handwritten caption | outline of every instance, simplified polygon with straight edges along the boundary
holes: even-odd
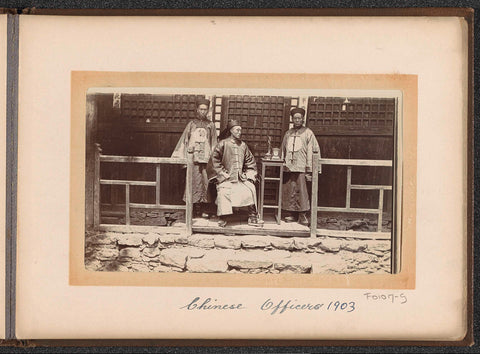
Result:
[[[320,302],[303,302],[297,299],[273,299],[269,298],[264,301],[253,306],[254,308],[271,315],[280,315],[287,312],[309,312],[324,311],[340,313],[350,313],[356,311],[358,306],[358,301],[346,301],[334,299],[330,301]],[[189,311],[198,310],[203,311],[214,310],[237,311],[244,310],[250,307],[243,303],[230,303],[219,300],[215,298],[208,297],[204,298],[199,297],[195,297],[188,303],[180,307],[180,309]],[[402,305],[408,302],[407,297],[404,293],[391,293],[367,292],[363,294],[363,299],[369,302],[375,302],[389,304],[389,303]]]
[[[348,313],[356,310],[356,303],[353,301],[345,302],[337,300],[333,300],[328,302],[310,303],[303,303],[296,299],[287,299],[273,300],[268,298],[257,308],[271,315],[277,315],[282,314],[288,311],[321,311],[343,312]],[[186,305],[180,307],[180,309],[189,310],[243,310],[247,308],[243,303],[226,303],[222,302],[217,299],[208,297],[204,299],[196,297]]]

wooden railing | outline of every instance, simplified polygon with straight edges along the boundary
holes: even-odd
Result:
[[[392,167],[392,160],[372,160],[350,159],[331,159],[319,158],[319,153],[315,151],[313,155],[312,178],[311,225],[310,232],[311,237],[316,237],[318,233],[317,222],[318,211],[354,213],[377,214],[378,218],[377,227],[377,234],[382,233],[383,214],[384,192],[392,189],[392,185],[381,185],[351,184],[352,174],[352,168],[355,166],[380,167]],[[320,165],[327,165],[346,166],[347,170],[345,207],[327,207],[318,205],[318,171]],[[351,206],[351,190],[379,190],[379,197],[378,208],[374,209],[368,208],[356,208]],[[322,230],[323,232],[338,236],[345,234],[345,236],[352,235],[352,231]],[[360,234],[366,232],[357,232]]]
[[[100,185],[125,185],[125,225],[130,226],[130,208],[168,209],[174,209],[185,210],[185,219],[187,235],[192,235],[192,175],[193,153],[189,151],[186,159],[178,158],[156,157],[123,156],[101,155],[101,148],[99,144],[96,144],[95,155],[94,209],[94,228],[100,227]],[[186,180],[185,197],[186,203],[183,205],[168,205],[160,203],[160,187],[161,183],[160,176],[160,169],[162,164],[171,165],[186,165]],[[100,178],[100,168],[102,162],[129,163],[154,164],[156,168],[156,181],[150,181],[118,180]],[[134,203],[130,202],[130,186],[151,186],[155,187],[155,204]]]
[[[319,152],[314,152],[312,168],[312,180],[310,236],[315,237],[319,235],[342,237],[356,237],[377,238],[390,238],[391,233],[382,232],[384,193],[392,189],[392,185],[377,185],[351,184],[353,166],[384,167],[392,167],[392,160],[330,159],[319,158]],[[96,144],[95,155],[94,210],[94,227],[98,229],[101,225],[100,221],[100,185],[125,185],[125,227],[130,226],[130,208],[159,209],[172,209],[185,210],[185,220],[187,236],[192,234],[192,177],[193,153],[189,151],[186,159],[179,158],[157,157],[124,156],[102,155],[100,144]],[[347,170],[345,207],[327,207],[318,205],[318,173],[320,165],[328,165],[345,166]],[[317,229],[318,211],[334,212],[357,213],[376,214],[378,218],[377,232],[335,230]],[[160,203],[160,170],[162,164],[171,165],[186,165],[186,180],[185,197],[186,203],[182,205],[169,205]],[[154,164],[156,169],[156,181],[145,181],[106,179],[100,179],[100,167],[103,162]],[[379,194],[378,208],[356,208],[351,206],[351,190],[378,190]],[[155,187],[155,204],[135,203],[130,202],[130,186],[148,186]]]

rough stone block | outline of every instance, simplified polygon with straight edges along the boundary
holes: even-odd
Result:
[[[318,263],[314,263],[312,264],[311,273],[318,274],[326,273],[327,269],[328,268],[326,264]]]
[[[150,272],[150,270],[147,264],[141,263],[135,263],[131,264],[130,270],[136,272]]]
[[[186,262],[188,254],[183,250],[174,248],[170,248],[168,249],[162,250],[159,257],[160,262],[165,265],[178,267],[179,268],[184,269],[185,267]]]
[[[180,234],[178,235],[174,235],[174,239],[175,243],[182,244],[188,244],[188,239],[186,235]]]
[[[373,250],[381,252],[387,252],[391,250],[391,246],[390,241],[374,240],[376,241],[370,241],[368,244],[368,248],[371,250]]]
[[[329,238],[322,240],[320,245],[318,247],[322,250],[328,252],[336,252],[340,251],[341,243],[343,243],[339,240],[333,239],[327,239]]]
[[[367,249],[363,251],[365,252],[363,253],[366,253],[374,255],[378,257],[382,257],[384,256],[384,252],[375,250],[373,249]]]
[[[237,237],[216,236],[214,239],[214,243],[215,247],[221,248],[234,249],[240,249],[242,245],[242,244],[241,240]]]
[[[159,240],[159,235],[155,233],[150,233],[142,237],[142,239],[147,245],[152,246]]]
[[[119,251],[115,248],[101,248],[96,250],[93,254],[95,258],[101,261],[112,260],[116,259],[119,255]]]
[[[315,248],[319,247],[322,243],[322,240],[318,238],[307,238],[305,239],[304,239],[307,244],[308,248]]]
[[[200,258],[204,257],[206,251],[194,248],[193,248],[186,250],[188,257],[188,259]]]
[[[152,272],[170,273],[174,271],[169,267],[161,264],[160,264],[153,266]]]
[[[223,273],[227,272],[228,268],[228,263],[224,260],[215,259],[201,258],[195,258],[193,259],[189,259],[187,263],[187,270],[191,272],[202,273]]]
[[[295,238],[294,237],[293,242],[291,249],[294,250],[305,250],[308,246],[308,239]]]
[[[367,243],[364,241],[357,241],[354,240],[350,241],[346,241],[342,244],[341,249],[346,251],[355,252],[360,252],[366,250],[368,247]]]
[[[89,271],[97,271],[103,266],[103,262],[100,261],[96,259],[92,259],[94,260],[87,260],[85,263],[85,269]]]
[[[160,255],[160,251],[159,248],[155,247],[148,247],[144,249],[142,253],[144,257],[152,258],[156,257]]]
[[[370,255],[362,252],[363,253],[358,253],[354,255],[352,255],[352,261],[358,264],[367,262],[368,263],[378,261],[375,256]]]
[[[233,268],[242,269],[247,269],[264,268],[264,269],[272,267],[273,263],[268,261],[263,261],[243,260],[228,260],[228,265]]]
[[[175,236],[177,235],[167,234],[159,235],[159,241],[163,244],[171,244],[175,243]]]
[[[213,236],[209,235],[192,235],[192,236],[188,238],[188,244],[195,247],[206,248],[214,248],[215,246]]]
[[[249,235],[241,237],[242,248],[263,248],[267,247],[272,245],[271,244],[269,238],[259,236],[255,235],[249,236],[251,235]]]
[[[117,237],[117,241],[118,245],[122,246],[137,247],[141,246],[143,243],[142,239],[144,235],[140,234],[121,234]]]
[[[86,244],[93,245],[106,245],[115,243],[116,239],[117,238],[110,237],[105,234],[98,234],[86,238]]]
[[[130,247],[120,250],[119,255],[119,259],[126,260],[135,260],[140,261],[142,258],[140,250],[137,248]]]
[[[104,263],[103,271],[115,272],[119,271],[120,268],[127,268],[118,261],[110,261]]]
[[[279,271],[283,273],[285,272],[298,273],[310,273],[311,269],[312,269],[312,265],[309,263],[292,262],[290,263],[274,263],[274,268]]]

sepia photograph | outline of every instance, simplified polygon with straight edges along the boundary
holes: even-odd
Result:
[[[396,177],[401,174],[402,92],[398,90],[239,88],[90,87],[86,92],[85,111],[85,267],[88,271],[107,272],[207,273],[368,275],[399,273],[402,264],[400,221],[401,180]]]
[[[21,20],[18,163],[18,230],[16,331],[18,338],[134,339],[250,341],[257,344],[265,340],[351,343],[362,341],[456,341],[462,339],[469,324],[468,229],[468,120],[467,40],[471,21],[457,17],[389,16],[314,16],[308,11],[302,16],[76,16],[24,16]]]

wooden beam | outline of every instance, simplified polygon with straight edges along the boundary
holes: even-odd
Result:
[[[156,186],[156,182],[154,181],[141,181],[121,180],[108,180],[102,179],[98,182],[103,185],[126,185],[145,186]]]
[[[392,186],[382,185],[351,185],[351,189],[362,190],[392,190]]]
[[[335,212],[342,212],[361,213],[365,213],[378,214],[380,210],[376,209],[352,208],[332,207],[324,207],[318,206],[317,209],[318,211]]]
[[[164,209],[181,210],[185,210],[187,206],[183,205],[177,205],[157,204],[152,204],[134,203],[130,203],[131,208],[137,208],[156,209]]]
[[[330,165],[353,166],[375,166],[392,167],[392,161],[390,160],[370,160],[348,159],[332,159],[320,158],[319,161],[322,165]]]
[[[193,231],[201,233],[231,234],[246,235],[266,235],[284,237],[309,237],[309,231],[295,230],[275,230],[259,228],[251,229],[253,228],[232,228],[228,226],[224,228],[218,227],[204,227],[198,226],[193,228]],[[110,231],[115,232],[148,233],[179,234],[177,235],[185,234],[186,231],[184,227],[166,226],[121,225],[100,224],[98,228],[101,231],[106,232]],[[316,229],[316,236],[324,236],[340,238],[352,238],[374,240],[390,240],[391,234],[387,232],[370,232]]]
[[[168,164],[183,164],[183,165],[187,163],[186,159],[181,158],[159,157],[152,157],[130,156],[126,156],[104,155],[100,155],[100,162],[114,162],[137,163],[150,163],[155,164],[159,163]]]
[[[316,232],[318,236],[325,236],[343,238],[355,238],[360,239],[381,240],[391,240],[391,232],[373,232],[345,230],[316,229],[318,230]]]
[[[309,237],[311,232],[303,230],[291,230],[273,229],[269,229],[258,227],[236,227],[200,226],[195,226],[192,228],[194,232],[203,233],[218,233],[222,234],[255,235],[276,236],[287,237]]]
[[[185,227],[159,226],[154,226],[132,225],[122,225],[104,224],[100,224],[98,228],[99,231],[108,232],[108,231],[117,232],[145,233],[155,233],[153,232],[168,234],[185,234]]]

